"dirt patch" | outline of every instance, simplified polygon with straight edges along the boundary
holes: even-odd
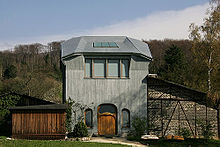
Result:
[[[118,137],[109,138],[103,137],[92,137],[90,141],[86,141],[89,142],[94,142],[105,143],[120,144],[126,145],[134,147],[146,147],[146,145],[140,144],[142,143],[132,141],[128,141],[126,138]]]

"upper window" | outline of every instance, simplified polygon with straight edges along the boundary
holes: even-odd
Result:
[[[85,59],[85,77],[91,77],[91,76],[92,70],[91,72],[92,66],[91,68],[92,64],[92,60],[90,59]]]
[[[124,77],[128,77],[128,73],[129,71],[128,66],[129,68],[129,61],[127,60],[122,60],[121,63],[121,76]]]
[[[108,72],[108,77],[119,77],[119,60],[114,60],[110,59],[112,60],[108,60],[108,64],[107,68]]]
[[[118,45],[114,42],[94,42],[93,45],[94,48],[118,48]]]
[[[95,60],[94,61],[94,77],[104,77],[105,75],[105,60],[103,59],[97,59]]]
[[[86,58],[85,61],[85,77],[88,78],[128,78],[129,76],[129,60],[127,59],[92,59]]]

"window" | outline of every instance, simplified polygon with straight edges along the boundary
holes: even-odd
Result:
[[[104,77],[105,75],[105,60],[103,59],[94,59],[94,77]]]
[[[121,77],[128,77],[128,73],[129,71],[128,69],[129,65],[128,67],[129,61],[127,60],[121,60]]]
[[[102,46],[101,42],[94,42],[93,45],[93,47],[102,47]]]
[[[125,128],[130,128],[130,113],[128,109],[123,109],[122,112],[122,127]]]
[[[104,112],[114,113],[112,114],[116,113],[116,109],[114,105],[108,104],[104,104],[100,106],[99,105],[98,112],[101,113],[106,113]]]
[[[127,59],[96,59],[86,58],[85,61],[85,78],[128,78],[129,76],[129,60]]]
[[[94,48],[118,48],[118,45],[114,42],[94,42],[93,45]]]
[[[93,118],[92,114],[92,110],[91,109],[87,109],[85,112],[85,123],[87,127],[91,128],[92,126],[92,116]]]
[[[111,77],[119,77],[119,60],[114,60],[110,59],[112,60],[108,60],[108,76]]]
[[[85,59],[85,77],[91,77],[91,73],[92,71],[91,72],[92,66],[91,68],[92,64],[92,60],[90,59]]]
[[[111,47],[115,47],[118,48],[117,44],[114,42],[109,42],[109,46]]]

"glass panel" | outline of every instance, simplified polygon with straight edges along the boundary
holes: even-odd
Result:
[[[130,127],[130,120],[129,111],[127,110],[122,110],[122,117],[123,115],[122,122],[122,127]]]
[[[92,60],[90,59],[85,59],[85,76],[87,77],[91,77],[91,70]]]
[[[119,75],[119,60],[108,60],[108,76],[111,77],[118,77]]]
[[[92,110],[86,110],[85,113],[85,120],[87,127],[92,127]]]
[[[112,105],[101,105],[99,111],[99,113],[103,113],[107,112],[112,113],[116,113],[116,110],[114,106]]]
[[[116,43],[114,42],[109,42],[109,46],[112,47],[118,47]]]
[[[121,68],[122,75],[121,73],[122,77],[128,77],[129,75],[129,60],[121,60],[122,66],[122,70]]]
[[[108,42],[102,42],[102,47],[109,47],[109,46]]]
[[[101,42],[94,42],[93,45],[95,47],[101,47]]]
[[[103,59],[95,59],[94,62],[94,76],[97,77],[104,77],[105,75],[105,60]]]

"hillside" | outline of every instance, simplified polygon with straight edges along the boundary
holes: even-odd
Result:
[[[56,102],[61,102],[62,94],[62,76],[60,66],[60,42],[53,42],[45,46],[38,43],[34,44],[26,45],[20,45],[15,47],[13,51],[8,51],[0,52],[0,93],[11,91],[36,97]],[[194,59],[192,51],[192,42],[188,40],[171,40],[168,39],[164,40],[155,40],[145,41],[149,46],[151,50],[153,58],[153,61],[150,65],[150,73],[156,73],[163,79],[175,82],[198,90],[205,91],[207,90],[207,72],[205,67],[201,64],[194,64]]]
[[[15,47],[13,51],[8,51],[0,52],[0,92],[2,93],[10,91],[16,92],[20,94],[24,94],[44,99],[56,102],[61,102],[62,92],[62,76],[60,68],[60,42],[53,42],[45,46],[37,43],[28,45],[20,45]]]

